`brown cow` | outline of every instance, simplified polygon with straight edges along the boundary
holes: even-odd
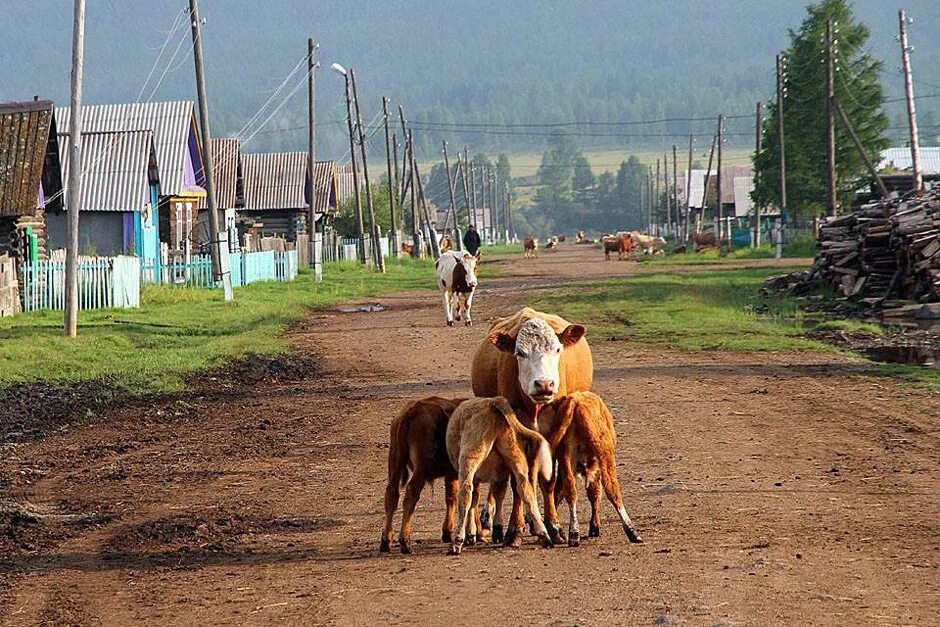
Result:
[[[555,506],[558,500],[564,500],[569,506],[569,523],[568,542],[569,546],[578,546],[580,539],[576,507],[577,499],[576,474],[583,475],[592,511],[589,529],[589,537],[600,536],[600,493],[602,489],[617,511],[628,539],[635,543],[642,542],[625,509],[616,469],[616,433],[613,418],[607,406],[599,396],[591,392],[576,392],[553,403],[541,413],[539,430],[549,441],[557,467],[558,491],[553,491],[555,481],[543,483],[546,523],[549,529],[559,530],[559,523]]]
[[[524,237],[524,258],[538,257],[538,245],[539,243],[538,238],[530,236]]]
[[[454,243],[452,238],[450,234],[444,234],[441,239],[439,243],[439,249],[441,253],[443,253],[452,250],[454,247]]]
[[[401,245],[401,249],[404,254],[411,256],[413,253],[414,249],[414,245],[412,244],[406,243],[402,243]]]
[[[478,532],[477,487],[481,481],[507,481],[511,475],[528,511],[535,524],[536,533],[543,547],[553,546],[540,515],[534,486],[539,476],[546,480],[552,475],[552,459],[548,443],[539,433],[520,424],[506,398],[472,398],[461,404],[454,412],[447,426],[446,447],[452,465],[458,469],[457,515],[450,554],[460,555],[465,537],[476,539]]]
[[[536,311],[527,307],[512,316],[495,321],[491,327],[489,337],[480,344],[474,356],[471,368],[471,381],[474,394],[480,397],[504,396],[525,425],[536,427],[539,409],[554,399],[577,391],[590,389],[593,381],[593,362],[590,348],[585,337],[585,326],[570,323],[561,317]],[[493,514],[493,543],[502,540],[501,504],[505,494],[506,484],[497,482],[492,486],[488,500],[488,508]],[[507,535],[504,538],[507,544],[515,543],[522,516],[519,500],[515,497]]]
[[[445,496],[447,511],[442,528],[442,542],[450,542],[456,505],[457,487],[457,472],[451,463],[446,448],[446,431],[449,420],[454,410],[467,399],[448,399],[437,397],[430,397],[411,402],[391,424],[388,463],[388,480],[385,496],[386,521],[380,544],[380,552],[390,552],[393,516],[398,507],[400,487],[405,487],[402,522],[399,539],[401,553],[411,553],[412,519],[414,511],[424,486],[439,478],[445,478]]]
[[[621,245],[620,244],[620,239],[613,236],[606,236],[601,239],[603,245],[605,261],[610,261],[610,253],[615,252],[619,253]]]

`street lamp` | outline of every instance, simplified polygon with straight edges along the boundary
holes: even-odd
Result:
[[[355,207],[358,231],[358,237],[357,250],[360,263],[364,265],[367,263],[365,250],[364,229],[356,156],[352,112],[350,85],[349,77],[345,68],[337,63],[333,63],[330,69],[344,77],[348,128],[350,147],[350,153],[355,199]]]

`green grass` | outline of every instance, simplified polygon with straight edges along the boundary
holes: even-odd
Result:
[[[248,353],[277,354],[289,349],[283,333],[289,324],[304,317],[310,309],[401,290],[435,288],[433,261],[390,260],[387,274],[379,275],[352,263],[327,264],[322,284],[316,284],[310,271],[302,271],[297,280],[289,283],[260,283],[237,289],[234,302],[223,303],[220,290],[145,285],[140,309],[88,311],[80,313],[79,337],[73,341],[62,336],[62,312],[38,312],[0,319],[0,386],[37,380],[64,381],[103,379],[140,393],[181,389],[185,375]]]
[[[770,259],[775,257],[775,250],[768,243],[757,248],[751,248],[745,247],[734,249],[727,255],[721,255],[716,249],[700,253],[689,252],[662,256],[645,256],[637,257],[639,261],[647,264],[668,266],[681,265],[704,265],[725,263],[736,260],[761,259]],[[810,236],[797,236],[782,251],[783,258],[794,259],[813,258],[817,252],[815,239]]]

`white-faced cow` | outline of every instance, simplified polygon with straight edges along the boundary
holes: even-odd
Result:
[[[538,248],[539,242],[538,238],[533,236],[529,236],[524,238],[524,258],[538,257]]]
[[[464,320],[467,327],[472,324],[471,313],[472,299],[477,283],[476,268],[480,260],[480,252],[475,256],[465,251],[449,251],[438,258],[436,265],[438,283],[442,293],[446,322],[447,326],[453,326],[455,320]]]

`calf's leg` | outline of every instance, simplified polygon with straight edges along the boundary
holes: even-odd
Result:
[[[600,470],[600,476],[605,493],[607,497],[617,510],[617,512],[621,520],[624,531],[631,543],[642,543],[642,539],[637,533],[624,507],[620,486],[613,460],[609,459],[605,459],[601,461]]]
[[[391,541],[393,530],[393,518],[399,504],[399,477],[390,478],[386,488],[385,499],[385,510],[386,516],[385,521],[385,525],[382,536],[380,540],[380,552],[390,552]]]
[[[479,467],[485,460],[491,449],[491,443],[481,443],[476,446],[461,452],[458,467],[458,489],[456,530],[451,544],[450,555],[460,555],[464,542],[464,537],[475,481],[475,474]]]
[[[503,505],[508,485],[508,480],[501,480],[491,483],[489,501],[492,520],[492,531],[491,540],[494,544],[504,542]]]
[[[445,496],[446,512],[444,521],[442,527],[442,542],[446,544],[450,544],[452,540],[452,535],[454,531],[456,508],[457,501],[458,483],[456,477],[447,477],[445,480]]]
[[[409,480],[406,485],[403,503],[403,507],[402,524],[399,536],[399,541],[400,549],[403,554],[410,554],[412,551],[412,527],[413,515],[423,489],[427,482],[426,478],[420,471],[416,471]]]
[[[600,482],[596,476],[589,476],[585,478],[587,494],[591,507],[591,518],[589,526],[589,537],[600,537],[600,512],[601,490]]]

